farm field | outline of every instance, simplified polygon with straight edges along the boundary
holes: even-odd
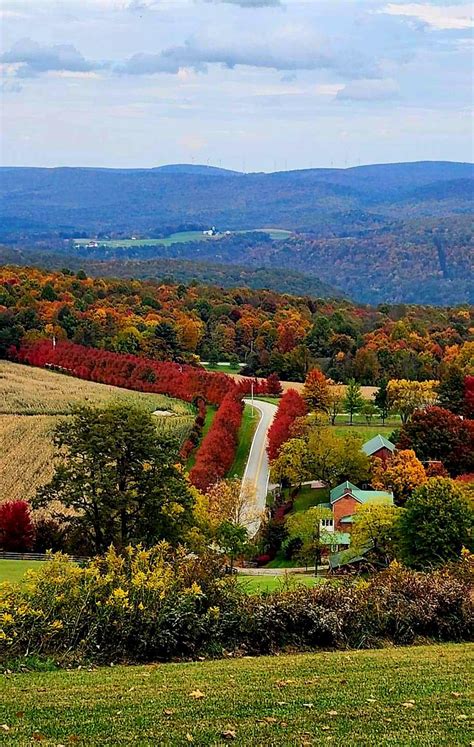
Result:
[[[193,408],[187,403],[160,395],[146,394],[73,378],[62,374],[0,360],[0,500],[29,499],[34,495],[37,488],[47,482],[53,474],[52,459],[54,450],[51,440],[51,435],[60,418],[68,416],[72,406],[83,403],[97,405],[113,401],[126,402],[144,407],[151,412],[166,411],[174,414],[157,416],[157,424],[162,432],[174,432],[179,439],[184,439],[192,426],[194,415]]]
[[[470,741],[468,724],[470,668],[474,647],[468,643],[309,654],[171,664],[8,674],[0,684],[0,699],[5,745],[28,745],[40,740],[44,745],[75,744],[86,746],[123,744],[222,745],[228,742],[248,747],[328,744],[343,747],[354,745],[361,747],[465,747]]]
[[[169,246],[173,244],[197,241],[206,241],[215,238],[221,238],[222,234],[215,237],[204,235],[202,231],[188,231],[174,233],[165,238],[151,239],[153,238],[129,239],[117,239],[97,240],[89,238],[83,239],[75,239],[74,243],[79,246],[85,246],[92,241],[96,241],[101,246],[112,248],[123,248],[160,245],[163,246]],[[270,228],[262,228],[260,229],[250,229],[231,232],[241,234],[260,231],[269,234],[273,240],[283,240],[289,238],[293,233],[287,230]]]

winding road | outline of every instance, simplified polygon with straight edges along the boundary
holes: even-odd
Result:
[[[243,478],[243,484],[252,486],[256,492],[257,513],[262,516],[265,511],[269,480],[269,463],[266,449],[267,443],[267,434],[277,411],[277,406],[264,401],[254,400],[253,405],[260,413],[261,417],[253,438],[249,455]],[[258,530],[261,519],[251,517],[246,525],[250,536],[254,536]],[[244,399],[246,404],[251,406],[253,402],[249,399]]]

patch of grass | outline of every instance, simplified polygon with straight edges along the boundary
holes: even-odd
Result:
[[[168,237],[155,239],[150,238],[134,239],[120,239],[98,240],[97,243],[101,246],[109,248],[123,248],[147,246],[154,246],[158,245],[169,246],[175,243],[180,243],[196,241],[206,241],[211,239],[212,237],[203,234],[202,231],[188,231],[186,232],[179,232],[172,234]],[[75,244],[81,246],[86,245],[92,241],[97,241],[94,239],[75,239]]]
[[[333,430],[336,435],[341,437],[349,435],[355,435],[363,439],[364,442],[380,434],[387,438],[395,428],[396,426],[383,431],[379,426],[370,426],[359,424],[354,424],[353,426],[347,425],[334,426]]]
[[[75,671],[35,672],[4,676],[0,685],[2,721],[9,730],[2,732],[5,744],[25,746],[41,740],[45,745],[76,744],[89,747],[122,744],[151,745],[222,745],[228,742],[244,747],[311,745],[328,744],[338,747],[422,747],[465,747],[470,741],[467,718],[470,705],[469,692],[473,645],[453,644],[374,650],[338,652],[130,667],[125,666]]]
[[[238,374],[241,370],[240,366],[225,365],[219,364],[202,364],[206,370],[213,372],[232,374]]]
[[[238,576],[238,583],[247,594],[253,594],[293,589],[299,585],[303,585],[311,587],[323,580],[310,575],[296,574],[287,574],[285,575],[274,575],[248,576],[244,575]]]
[[[293,503],[293,513],[295,512],[304,511],[321,503],[327,503],[329,500],[329,489],[325,488],[312,489],[310,486],[303,486],[298,493],[298,494]]]
[[[242,479],[246,466],[254,434],[260,418],[258,411],[250,405],[245,405],[243,413],[242,422],[239,431],[239,440],[235,458],[232,466],[228,473],[230,478],[236,476]]]
[[[278,406],[281,399],[281,397],[261,396],[259,395],[254,398],[255,400],[260,401],[267,402],[274,405]]]
[[[43,564],[42,561],[12,560],[6,560],[0,559],[0,583],[7,581],[13,583],[21,582],[26,572],[30,569],[39,570]]]

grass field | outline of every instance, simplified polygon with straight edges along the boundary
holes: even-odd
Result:
[[[259,413],[249,405],[245,405],[241,425],[239,431],[239,440],[234,461],[229,472],[229,477],[236,477],[242,478],[245,470],[254,434],[260,418]]]
[[[43,564],[42,561],[12,560],[0,560],[0,583],[7,581],[14,583],[21,581],[28,569],[39,570]]]
[[[173,244],[197,241],[206,241],[222,237],[222,233],[215,237],[204,235],[202,231],[175,232],[168,237],[155,239],[149,238],[96,240],[100,247],[101,246],[112,248],[123,248],[147,246],[152,246],[156,245],[169,246]],[[243,234],[251,232],[260,231],[269,234],[272,239],[277,240],[282,240],[290,237],[293,233],[287,230],[270,228],[261,228],[236,231],[231,233]],[[74,243],[79,246],[85,246],[96,239],[85,238],[87,239],[75,239]]]
[[[29,745],[39,741],[45,745],[186,745],[219,746],[229,742],[244,747],[286,747],[328,744],[337,747],[467,747],[471,739],[468,723],[470,674],[474,646],[458,644],[294,655],[174,664],[11,674],[3,677],[0,686],[0,708],[2,715],[2,740],[5,745]]]
[[[120,401],[141,406],[151,412],[163,410],[174,414],[157,418],[157,425],[162,432],[174,432],[178,438],[184,439],[192,426],[194,415],[193,408],[187,403],[160,395],[146,394],[73,378],[62,374],[0,360],[0,500],[13,499],[30,499],[40,485],[45,484],[52,476],[53,445],[51,439],[52,432],[62,417],[66,417],[74,404],[90,404],[97,405],[113,401]]]

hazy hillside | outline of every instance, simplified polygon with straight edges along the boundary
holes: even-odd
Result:
[[[87,254],[88,259],[113,261],[175,259],[204,262],[212,265],[234,264],[245,269],[269,267],[306,275],[366,303],[393,302],[452,304],[473,301],[473,246],[471,216],[474,179],[473,164],[442,162],[373,165],[347,169],[313,169],[286,172],[243,174],[213,167],[179,164],[149,169],[125,170],[73,168],[43,169],[1,168],[1,202],[0,237],[5,243],[69,254],[73,248],[63,240],[80,235],[86,237],[105,233],[114,236],[162,237],[176,230],[193,230],[214,225],[223,231],[275,226],[295,231],[294,238],[278,242],[254,234],[247,238],[233,236],[206,243],[184,243],[167,247],[142,247],[118,252],[99,250]],[[142,276],[151,268],[133,268]],[[284,290],[273,275],[273,287]],[[113,274],[123,275],[125,271],[117,267]],[[188,277],[182,266],[177,275]],[[299,282],[293,291],[300,292]]]

